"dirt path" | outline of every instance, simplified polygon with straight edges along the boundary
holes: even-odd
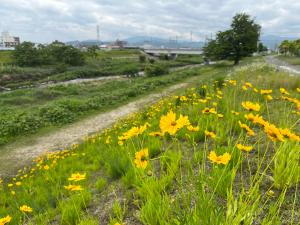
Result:
[[[141,99],[132,102],[108,112],[104,113],[88,118],[67,126],[43,136],[36,138],[33,143],[28,143],[21,146],[17,146],[13,144],[7,146],[3,149],[1,149],[0,162],[0,177],[8,177],[15,174],[16,170],[30,163],[33,159],[47,151],[50,151],[64,149],[71,145],[71,144],[79,142],[83,138],[88,135],[107,128],[118,120],[127,116],[128,115],[141,109],[145,106],[153,103],[165,96],[181,88],[187,87],[189,83],[187,82],[172,86],[159,93],[151,94]]]
[[[265,57],[267,63],[274,65],[280,70],[283,70],[293,74],[297,74],[300,75],[300,67],[292,65],[291,65],[288,63],[279,59],[272,55]]]

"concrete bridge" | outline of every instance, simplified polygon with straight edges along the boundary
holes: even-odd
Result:
[[[163,49],[165,48],[158,49],[160,48],[154,49],[154,48],[152,49],[143,49],[144,52],[150,55],[157,56],[161,55],[162,54],[168,55],[174,57],[176,57],[178,55],[202,55],[203,51],[200,49]]]

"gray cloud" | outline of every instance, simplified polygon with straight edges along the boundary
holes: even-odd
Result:
[[[263,34],[268,34],[292,36],[300,36],[300,4],[299,0],[263,0],[259,1],[255,0],[153,0],[72,0],[0,0],[0,30],[8,30],[15,35],[20,36],[22,40],[28,40],[42,42],[49,42],[56,39],[64,41],[72,40],[95,39],[96,35],[96,25],[99,24],[101,31],[101,39],[110,39],[123,38],[135,35],[151,36],[155,36],[167,38],[177,36],[182,39],[188,39],[190,35],[190,31],[193,31],[194,39],[202,40],[207,36],[220,30],[226,29],[230,24],[232,16],[238,12],[245,12],[251,14],[262,27]]]

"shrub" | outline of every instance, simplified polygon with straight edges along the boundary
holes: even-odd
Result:
[[[57,125],[69,123],[75,120],[75,114],[73,113],[69,110],[65,108],[58,106],[46,106],[40,109],[40,116],[46,121],[51,124]]]
[[[155,63],[155,59],[151,58],[148,59],[148,60],[150,64],[154,64]]]
[[[145,72],[146,76],[152,77],[153,76],[157,76],[164,75],[169,73],[168,67],[165,66],[160,64],[150,64],[145,67]]]
[[[125,75],[132,77],[134,77],[138,74],[139,70],[138,66],[134,65],[129,65],[131,64],[124,66],[123,71]]]
[[[59,63],[61,64],[57,64],[55,67],[54,72],[57,73],[62,73],[66,71],[67,71],[67,65],[63,63]]]
[[[146,60],[146,56],[144,55],[140,55],[139,57],[139,61],[140,63],[144,63]]]

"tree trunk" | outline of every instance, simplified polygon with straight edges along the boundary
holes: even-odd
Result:
[[[235,58],[234,61],[234,65],[238,65],[240,60],[239,58]]]

